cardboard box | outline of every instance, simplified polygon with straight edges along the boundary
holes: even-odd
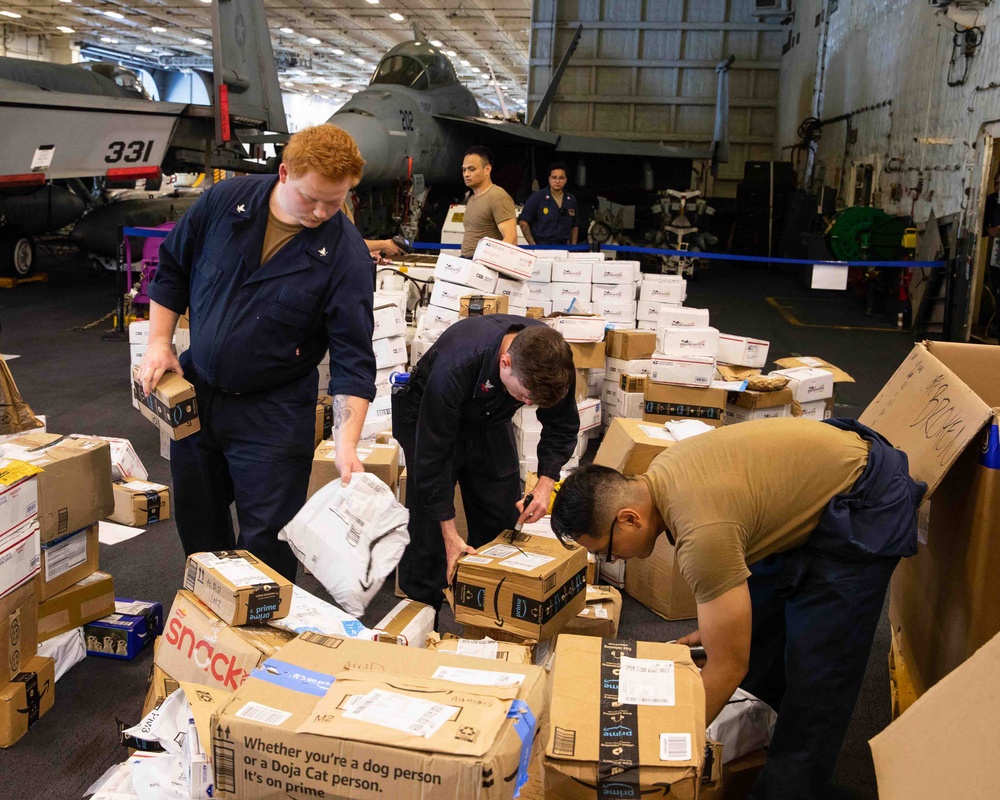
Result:
[[[154,663],[151,668],[149,683],[145,697],[142,712],[143,719],[155,708],[158,708],[167,697],[179,688],[179,683],[168,675]],[[159,644],[159,638],[154,643],[154,653]]]
[[[676,306],[670,306],[659,310],[657,317],[658,327],[710,327],[710,322],[709,310],[704,309]]]
[[[745,409],[739,406],[727,403],[726,412],[725,424],[733,424],[762,419],[771,419],[788,417],[792,415],[790,405],[785,405],[752,410]]]
[[[658,329],[658,325],[655,319],[644,319],[638,318],[635,326],[637,330],[651,332],[655,335]]]
[[[497,272],[485,265],[476,263],[474,261],[445,253],[441,253],[438,258],[433,274],[436,282],[442,281],[467,287],[475,292],[486,293],[493,293],[496,288],[498,277]]]
[[[494,294],[508,297],[510,308],[520,307],[525,305],[527,298],[526,284],[520,280],[500,277],[497,281],[496,288]]]
[[[499,626],[516,635],[542,640],[555,635],[584,606],[587,565],[586,551],[582,547],[567,548],[559,541],[544,537],[509,531],[478,550],[476,555],[468,555],[459,560],[453,600],[456,621],[470,625]]]
[[[636,301],[636,284],[625,282],[613,284],[592,284],[590,300],[595,303],[622,303],[631,304],[634,308]]]
[[[580,422],[579,432],[581,432],[596,428],[600,425],[601,421],[600,415],[601,411],[601,404],[598,399],[590,398],[577,403]]]
[[[625,301],[621,302],[600,300],[592,302],[592,310],[604,318],[608,324],[624,325],[630,328],[635,325],[637,309],[635,301]]]
[[[593,342],[568,342],[573,356],[574,369],[603,369],[605,365],[605,344],[602,340]]]
[[[429,305],[425,310],[421,320],[421,327],[417,329],[426,332],[436,331],[439,333],[459,320],[460,316],[458,308],[452,309],[448,309],[433,305]]]
[[[38,496],[38,475],[42,474],[39,468],[21,461],[0,459],[0,544],[0,597],[34,577],[40,570],[40,548],[39,523],[37,518]]]
[[[662,793],[681,800],[696,799],[705,757],[705,692],[700,676],[685,646],[646,642],[610,641],[588,636],[563,635],[557,640],[552,674],[550,723],[545,750],[544,779],[546,796],[571,800],[604,797],[610,783],[602,777],[610,762],[623,771],[614,774],[611,787],[620,786],[615,796],[636,797]],[[641,695],[659,704],[632,703]],[[604,791],[594,790],[603,783]]]
[[[1000,347],[932,342],[918,344],[859,419],[876,430],[908,455],[911,476],[928,484],[931,495],[928,525],[916,556],[901,561],[893,575],[889,612],[892,625],[901,628],[904,654],[917,694],[922,694],[1000,632],[1000,556],[996,543],[1000,503],[1000,411]]]
[[[834,405],[833,397],[822,400],[812,401],[800,404],[793,401],[791,408],[791,415],[797,417],[802,417],[808,419],[812,419],[821,421],[832,417]]]
[[[172,372],[165,372],[148,397],[144,396],[142,384],[138,376],[138,368],[134,368],[132,373],[133,383],[133,397],[138,404],[140,412],[160,430],[164,432],[173,440],[180,440],[200,430],[196,392],[192,384],[176,373]]]
[[[85,528],[63,537],[46,543],[41,546],[41,568],[39,582],[39,602],[44,601],[69,588],[74,584],[97,571],[99,564],[99,523],[95,522]]]
[[[142,462],[131,443],[128,439],[102,436],[84,437],[75,436],[71,438],[98,439],[109,442],[111,462],[111,474],[112,480],[117,481],[129,478],[144,480],[148,480],[148,473]]]
[[[659,304],[680,305],[686,298],[686,280],[671,276],[658,276],[644,275],[640,289],[640,302]]]
[[[463,638],[447,633],[442,636],[432,632],[427,639],[426,645],[428,649],[438,652],[501,661],[516,664],[531,664],[531,647],[504,641],[497,641],[491,638],[471,639]]]
[[[926,800],[941,798],[989,798],[995,796],[996,765],[1000,755],[1000,738],[995,733],[995,725],[1000,713],[996,687],[1000,677],[1000,637],[994,637],[929,692],[915,702],[911,708],[870,741],[879,797],[883,800]]]
[[[38,604],[36,585],[30,581],[0,598],[0,686],[12,680],[36,654],[39,638],[37,628]]]
[[[97,571],[38,605],[38,641],[44,641],[115,612],[115,600],[113,579],[111,575]]]
[[[648,377],[652,382],[695,387],[710,387],[714,379],[716,368],[716,360],[710,356],[671,357],[656,352],[652,359],[652,366]]]
[[[54,660],[50,658],[34,657],[27,661],[24,670],[18,673],[10,683],[0,689],[0,747],[6,748],[12,746],[46,713],[50,710],[54,702],[55,686]]]
[[[314,448],[322,441],[331,437],[333,424],[332,403],[332,398],[324,394],[319,397],[316,407],[314,437]],[[375,381],[378,388],[378,373]]]
[[[618,403],[614,413],[616,417],[641,420],[645,404],[645,399],[644,392],[623,392],[619,397]]]
[[[567,342],[574,343],[589,342],[602,343],[605,335],[606,321],[603,317],[595,316],[557,316],[546,318],[544,321],[563,335]],[[597,368],[597,364],[587,365]],[[583,364],[577,366],[582,368]]]
[[[170,518],[170,492],[168,486],[136,479],[121,483],[116,483],[112,485],[115,502],[114,510],[109,519],[120,524],[139,527],[165,520]]]
[[[590,369],[575,369],[576,378],[574,394],[575,398],[578,402],[592,396],[591,394]]]
[[[591,283],[582,283],[552,282],[550,286],[550,297],[553,303],[553,308],[562,311],[566,311],[567,307],[572,303],[577,313],[581,313],[581,306],[590,303]]]
[[[709,327],[682,327],[678,328],[659,328],[658,343],[659,352],[668,357],[685,358],[695,356],[716,358],[718,352],[719,334],[715,328]]]
[[[670,309],[680,305],[660,302],[656,302],[640,299],[637,304],[637,320],[651,323],[650,329],[657,332],[661,326],[660,317],[668,313]]]
[[[635,375],[626,373],[621,375],[618,381],[618,385],[624,393],[644,393],[648,380],[648,376],[644,374]]]
[[[491,314],[507,314],[509,310],[509,297],[505,295],[473,295],[463,295],[460,300],[459,316],[464,317]]]
[[[761,409],[789,406],[793,401],[794,397],[791,388],[786,387],[776,391],[768,392],[749,390],[741,392],[729,392],[727,396],[727,404],[751,411]]]
[[[88,655],[113,658],[121,660],[132,660],[147,646],[153,643],[157,636],[163,629],[163,611],[162,604],[155,602],[128,600],[118,600],[116,604],[116,612],[84,625],[84,634]]]
[[[551,302],[551,283],[547,282],[543,283],[532,281],[525,283],[525,289],[524,298],[529,307]]]
[[[18,438],[4,446],[4,456],[28,462],[44,471],[37,475],[38,518],[42,544],[105,518],[115,509],[112,489],[110,447],[107,442],[94,438],[68,437],[47,433],[35,433]]]
[[[647,358],[628,360],[624,360],[616,358],[608,357],[605,361],[606,380],[620,380],[621,376],[626,374],[633,375],[648,375],[652,368],[652,358]]]
[[[275,791],[318,797],[320,792],[362,800],[378,795],[405,800],[431,798],[509,800],[527,776],[527,766],[536,730],[545,720],[545,678],[541,668],[507,662],[493,667],[482,659],[306,633],[290,644],[263,669],[257,670],[213,717],[213,752],[216,790],[220,797],[259,800],[275,797]],[[420,726],[418,718],[428,700],[444,705],[430,714],[439,728]],[[409,734],[390,726],[415,727],[427,736]],[[345,704],[353,696],[352,708],[357,719],[349,719]],[[387,705],[378,704],[372,692],[382,692]],[[480,685],[447,679],[477,680]],[[369,716],[384,709],[385,715]]]
[[[643,419],[660,423],[675,419],[699,419],[712,427],[720,427],[724,421],[727,392],[723,389],[711,388],[692,388],[649,382],[646,387]]]
[[[456,312],[460,312],[461,306],[461,298],[475,291],[472,287],[468,287],[439,280],[435,280],[432,290],[430,301],[432,305]]]
[[[766,760],[767,754],[766,749],[760,749],[733,761],[723,764],[721,768],[721,780],[709,785],[702,784],[699,794],[699,800],[745,800]],[[717,764],[722,762],[720,756],[717,760]]]
[[[785,369],[799,367],[807,367],[824,369],[832,373],[834,377],[834,383],[838,383],[847,382],[851,383],[855,382],[852,376],[838,367],[821,358],[801,356],[802,357],[788,357],[774,360],[778,367]]]
[[[552,283],[558,282],[591,285],[594,261],[566,258],[568,259],[552,259],[551,279]]]
[[[393,442],[385,444],[374,442],[357,447],[357,456],[364,466],[366,471],[374,475],[391,488],[395,489],[399,474],[399,446]],[[317,448],[314,455],[307,496],[310,497],[329,482],[339,478],[340,474],[335,462],[336,450],[334,441],[323,441]]]
[[[505,276],[527,281],[531,276],[536,257],[534,253],[496,239],[485,238],[479,241],[474,254],[473,260],[479,264],[485,265]]]
[[[781,375],[788,378],[789,382],[788,387],[792,390],[794,400],[800,403],[825,399],[833,396],[834,381],[832,373],[827,370],[817,368],[801,367],[802,368],[785,369],[772,371],[769,375]]]
[[[594,464],[615,469],[627,476],[639,475],[645,472],[654,458],[675,442],[662,427],[645,423],[640,420],[616,418],[612,422],[594,458]]]
[[[295,634],[265,625],[257,626],[231,627],[224,622],[190,592],[182,590],[177,593],[172,607],[166,619],[165,632],[155,653],[155,663],[174,679],[235,691],[251,672],[263,661],[273,655],[293,638]]]
[[[749,337],[720,334],[718,360],[723,363],[731,365],[755,368],[762,368],[766,365],[769,348],[769,342]]]
[[[647,331],[641,331],[637,329],[617,329],[608,331],[606,342],[608,357],[625,361],[632,361],[638,359],[649,359],[656,350],[656,335]]]
[[[593,284],[634,284],[641,279],[640,262],[623,260],[617,261],[601,260],[593,262],[592,280]]]
[[[403,599],[373,627],[375,640],[379,642],[418,648],[425,647],[428,635],[434,631],[436,613],[433,607],[408,599]]]
[[[586,591],[586,604],[577,616],[568,622],[560,635],[569,634],[585,636],[593,636],[612,639],[617,636],[621,613],[622,599],[620,592],[612,586],[594,586],[588,585]]]
[[[401,336],[378,340],[373,343],[373,348],[376,359],[376,369],[384,369],[407,362],[407,356],[405,338]]]
[[[625,588],[626,560],[622,559],[611,563],[602,560],[598,562],[598,583],[613,586],[621,590]]]
[[[626,573],[625,591],[655,613],[668,620],[690,619],[697,617],[697,605],[692,590],[682,576],[674,553],[674,549],[665,536],[659,536],[652,553],[647,559],[631,559]]]
[[[398,304],[392,300],[380,300],[376,295],[376,305],[373,311],[373,319],[374,325],[372,338],[375,340],[406,335],[406,323],[405,318]]]
[[[196,553],[188,557],[185,570],[184,588],[192,593],[225,622],[234,626],[262,623],[287,616],[291,605],[292,583],[244,549],[227,551]]]

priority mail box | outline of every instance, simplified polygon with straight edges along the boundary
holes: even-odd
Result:
[[[144,394],[137,366],[133,371],[133,397],[138,404],[140,412],[160,430],[173,440],[180,440],[200,430],[197,399],[194,386],[175,372],[165,372],[147,398]]]
[[[399,448],[397,444],[374,442],[357,447],[357,455],[366,471],[374,475],[391,488],[395,489],[399,475]],[[323,441],[317,448],[314,454],[307,496],[310,497],[322,487],[341,476],[335,462],[336,456],[336,449],[334,441]]]
[[[511,800],[527,779],[533,741],[546,718],[546,680],[542,669],[529,665],[493,661],[424,649],[392,647],[377,643],[305,633],[263,664],[212,718],[212,743],[216,794],[224,798],[264,800],[280,794],[307,797],[331,796],[363,800],[378,796],[403,800],[452,799]]]
[[[616,284],[596,284],[592,285],[590,299],[596,303],[626,303],[634,305],[636,301],[636,285],[629,283],[620,283]]]
[[[607,322],[603,317],[595,316],[564,316],[551,317],[544,320],[548,325],[561,333],[567,342],[603,342]]]
[[[596,301],[591,304],[595,313],[600,314],[610,324],[621,324],[634,325],[636,318],[636,305],[635,301],[627,301],[619,302],[602,300]]]
[[[824,369],[804,367],[798,368],[775,370],[769,374],[774,375],[780,375],[789,379],[788,388],[792,390],[794,400],[799,403],[825,399],[833,396],[834,381],[832,373]]]
[[[708,309],[702,309],[679,306],[672,306],[659,309],[657,317],[658,327],[710,327],[710,322]]]
[[[769,348],[769,342],[753,338],[719,333],[719,351],[718,360],[722,363],[735,366],[755,368],[762,368],[766,365]]]
[[[658,344],[659,352],[665,356],[684,358],[694,356],[717,358],[719,343],[719,335],[718,330],[712,327],[671,327],[658,329]]]
[[[705,759],[705,693],[701,677],[685,645],[610,640],[589,636],[561,635],[557,641],[551,679],[551,709],[543,762],[545,797],[572,799],[665,795],[682,800],[696,800]]]
[[[542,303],[551,301],[551,282],[542,283],[530,281],[525,284],[525,289],[523,297],[529,307]]]
[[[601,341],[594,342],[569,342],[575,369],[588,369],[599,370],[605,367],[605,344]]]
[[[80,627],[87,623],[115,612],[115,595],[112,575],[98,571],[91,574],[59,593],[38,605],[38,633],[39,641],[43,641]]]
[[[552,261],[551,282],[564,282],[589,285],[592,283],[593,266],[594,262],[588,260],[574,259],[556,259]]]
[[[428,635],[434,631],[436,613],[434,608],[410,599],[403,599],[373,627],[373,637],[375,641],[403,646],[421,648],[426,646]]]
[[[650,358],[656,350],[657,345],[655,333],[633,329],[615,329],[607,331],[606,344],[608,357],[625,361]]]
[[[617,418],[612,421],[594,458],[593,464],[612,468],[627,476],[637,475],[645,472],[654,458],[676,442],[661,425],[656,425],[639,420]]]
[[[686,280],[679,278],[670,278],[666,276],[658,276],[644,275],[640,288],[640,301],[655,304],[681,305],[686,298]]]
[[[587,565],[586,551],[580,547],[567,548],[560,541],[545,537],[509,531],[478,550],[475,555],[467,555],[459,560],[453,598],[456,621],[465,624],[500,627],[516,635],[541,640],[555,635],[584,606]]]
[[[99,523],[95,522],[85,528],[62,537],[43,544],[41,548],[41,569],[38,583],[39,591],[39,601],[48,600],[94,572],[98,569],[99,538],[98,540]]]
[[[697,617],[697,604],[691,589],[681,574],[674,549],[665,536],[658,536],[651,556],[644,559],[630,559],[625,577],[625,591],[656,614],[668,620],[690,619]]]
[[[509,310],[509,297],[505,295],[487,294],[473,294],[461,296],[459,316],[464,317],[492,314],[507,314]]]
[[[18,438],[5,445],[3,450],[5,457],[27,462],[43,470],[35,479],[37,483],[38,520],[43,543],[80,529],[100,519],[106,518],[114,510],[114,500],[111,486],[111,464],[109,444],[99,439],[80,437],[66,437],[48,433],[35,433]]]
[[[30,581],[0,598],[0,686],[10,681],[36,655],[39,638],[37,627],[38,604],[37,591],[35,582]]]
[[[593,262],[592,283],[597,284],[634,284],[641,279],[640,262],[620,260],[613,261],[607,260],[602,260]]]
[[[224,621],[233,626],[262,623],[287,616],[291,607],[292,583],[245,550],[194,553],[187,558],[183,588],[192,593]]]
[[[407,357],[405,337],[400,336],[377,340],[373,344],[373,349],[376,360],[376,369],[383,369],[406,363]]]
[[[128,439],[102,436],[84,437],[75,436],[72,438],[93,439],[99,439],[109,443],[112,469],[111,471],[112,479],[116,481],[128,478],[143,480],[148,479],[148,473],[142,462],[131,443]]]
[[[671,357],[658,353],[654,353],[649,378],[652,382],[697,387],[707,387],[711,386],[715,374],[716,360],[710,356]]]
[[[492,269],[505,276],[522,280],[528,280],[531,276],[536,258],[534,253],[496,239],[484,238],[478,244],[475,251],[473,260]]]
[[[373,311],[374,325],[372,339],[374,340],[406,335],[406,321],[398,304],[392,300],[382,300],[380,305],[376,305]],[[379,303],[377,295],[375,301]]]
[[[577,404],[580,421],[579,431],[584,431],[599,427],[600,423],[601,401],[595,398],[588,398],[587,400],[579,401]]]
[[[439,257],[433,273],[436,282],[446,282],[468,287],[472,290],[485,293],[493,293],[496,288],[498,276],[497,272],[483,264],[478,264],[471,260],[448,254],[442,253]]]
[[[470,287],[439,280],[435,280],[432,290],[430,304],[453,311],[460,312],[461,306],[461,298],[475,291]]]
[[[40,468],[19,460],[0,459],[0,553],[4,554],[0,562],[0,597],[34,577],[40,570],[40,548],[39,525],[37,517],[38,501],[38,477],[41,473]]]
[[[620,380],[623,375],[648,375],[652,368],[652,358],[642,358],[630,360],[626,360],[608,357],[605,362],[606,379],[613,380]]]
[[[530,646],[503,641],[498,641],[488,637],[476,639],[463,638],[447,633],[440,637],[437,633],[430,633],[426,645],[428,649],[438,652],[520,664],[532,664]]]
[[[494,294],[501,295],[508,297],[511,306],[522,306],[526,305],[527,295],[527,291],[525,283],[515,279],[505,278],[498,278]]]
[[[165,520],[170,518],[170,489],[164,485],[136,479],[112,485],[115,502],[114,511],[107,517],[112,521],[129,526],[143,526]]]
[[[596,586],[588,585],[586,589],[586,604],[576,617],[568,622],[560,635],[568,634],[599,637],[611,639],[617,637],[622,605],[622,598],[620,592],[612,586]]]
[[[721,427],[725,417],[725,409],[727,394],[725,390],[714,388],[696,388],[648,382],[645,394],[645,404],[643,418],[648,421],[661,423],[672,420],[698,419],[713,427]]]
[[[234,691],[259,664],[273,655],[297,634],[266,625],[230,627],[190,592],[183,590],[178,592],[164,625],[164,634],[160,639],[154,655],[154,663],[173,679]]]
[[[55,686],[54,659],[35,656],[26,662],[22,671],[16,674],[8,684],[0,689],[0,747],[6,748],[12,746],[46,713],[50,710],[54,702]]]

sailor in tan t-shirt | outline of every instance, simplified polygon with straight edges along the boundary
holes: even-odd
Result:
[[[484,238],[500,239],[509,244],[517,244],[517,228],[514,202],[510,195],[501,187],[491,182],[491,152],[485,147],[474,147],[466,152],[462,165],[463,180],[472,192],[466,203],[464,219],[464,234],[460,256],[471,259],[480,240]]]
[[[829,780],[859,691],[891,574],[898,559],[916,553],[916,508],[926,488],[909,478],[906,457],[878,434],[852,420],[815,421],[789,418],[754,421],[715,430],[672,445],[655,458],[645,474],[628,478],[607,467],[588,465],[569,477],[557,494],[552,513],[552,529],[560,538],[572,539],[605,560],[649,557],[661,533],[675,546],[675,560],[697,599],[699,630],[679,642],[704,647],[707,660],[702,672],[706,695],[706,721],[712,722],[740,686],[779,711],[767,763],[749,796],[756,799],[819,798]]]

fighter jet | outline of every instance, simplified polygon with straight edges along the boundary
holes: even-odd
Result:
[[[420,38],[401,43],[388,51],[379,62],[367,88],[356,94],[327,121],[346,129],[358,143],[366,164],[360,190],[407,187],[417,175],[424,186],[441,186],[449,203],[454,197],[453,187],[460,184],[462,157],[469,147],[482,144],[501,152],[494,165],[493,179],[517,197],[526,195],[536,171],[555,159],[569,161],[577,175],[590,172],[589,185],[642,186],[652,179],[659,185],[687,189],[693,160],[726,160],[725,122],[728,114],[727,71],[732,59],[719,65],[719,97],[716,122],[717,141],[702,150],[658,144],[569,135],[540,129],[564,71],[579,38],[582,27],[566,51],[530,124],[483,117],[474,95],[460,83],[450,60],[441,50]],[[355,212],[360,226],[368,229],[373,221],[364,219],[364,209],[378,210],[378,201],[363,204],[362,213]],[[410,197],[405,197],[394,215],[398,220],[412,204]],[[577,180],[573,190],[579,195],[581,182]],[[391,194],[383,191],[383,201]]]
[[[99,67],[88,71],[79,67],[0,58],[0,116],[3,120],[4,147],[0,149],[0,271],[24,277],[34,269],[34,235],[62,228],[89,208],[108,208],[100,225],[85,225],[75,240],[84,248],[105,249],[100,244],[122,224],[129,224],[137,206],[107,206],[103,192],[93,192],[82,179],[98,179],[102,186],[144,179],[158,181],[161,175],[182,171],[210,172],[212,167],[247,172],[273,171],[274,165],[248,155],[247,143],[257,145],[268,139],[261,132],[288,133],[262,0],[219,0],[213,4],[213,52],[215,93],[213,106],[150,101],[120,68]],[[149,214],[148,201],[140,209]]]

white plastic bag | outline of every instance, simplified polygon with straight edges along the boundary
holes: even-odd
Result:
[[[776,712],[766,703],[745,690],[738,688],[721,712],[707,729],[707,735],[723,744],[723,763],[725,764],[769,745],[777,718]]]
[[[57,682],[76,664],[83,660],[87,654],[82,626],[51,638],[38,644],[38,655],[53,658],[55,663],[55,678]]]
[[[357,619],[333,605],[322,600],[298,586],[293,586],[290,611],[285,618],[268,620],[267,625],[299,634],[309,631],[313,632],[350,638],[370,639],[373,633]]]
[[[124,734],[149,742],[158,743],[166,754],[181,755],[188,720],[191,714],[190,706],[182,689],[177,689],[166,698],[158,707],[151,710],[139,723],[125,730]]]
[[[346,487],[337,479],[322,487],[279,533],[278,538],[289,543],[297,557],[321,583],[343,609],[353,616],[360,617],[389,574],[395,569],[409,541],[407,528],[408,512],[396,499],[391,489],[370,473],[355,473]]]

